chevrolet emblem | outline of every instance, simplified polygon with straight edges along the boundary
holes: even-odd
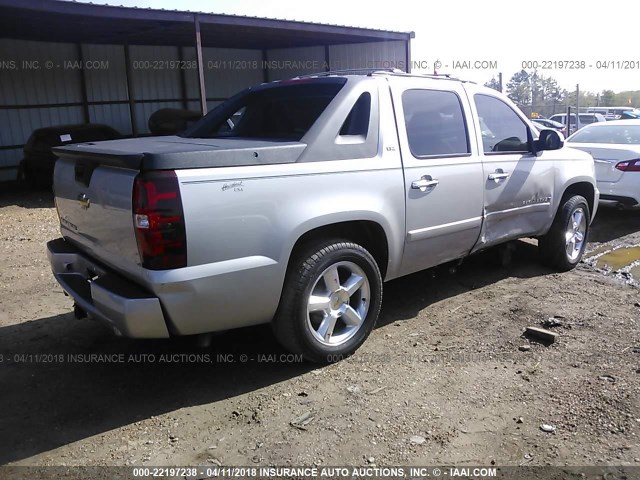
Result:
[[[90,198],[85,194],[83,193],[77,196],[80,203],[81,208],[85,210],[87,210],[90,206]]]

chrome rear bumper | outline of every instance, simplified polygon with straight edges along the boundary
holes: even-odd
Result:
[[[166,338],[170,336],[164,317],[159,299],[132,282],[106,269],[93,261],[64,239],[60,238],[47,243],[47,254],[54,276],[62,287],[88,315],[111,327],[119,335],[135,338]]]

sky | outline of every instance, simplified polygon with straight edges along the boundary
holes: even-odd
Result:
[[[411,45],[411,56],[414,64],[427,65],[430,74],[436,61],[443,65],[437,73],[450,73],[457,77],[483,83],[502,71],[505,86],[511,76],[524,67],[528,70],[537,65],[539,74],[554,77],[564,89],[574,90],[579,83],[581,91],[600,92],[605,89],[616,91],[640,90],[640,52],[636,33],[640,11],[640,0],[581,1],[571,0],[537,0],[526,2],[499,0],[482,1],[466,0],[425,0],[421,1],[397,0],[383,2],[336,0],[307,1],[301,0],[262,1],[258,0],[185,0],[178,2],[167,0],[91,0],[95,3],[242,15],[415,32]]]

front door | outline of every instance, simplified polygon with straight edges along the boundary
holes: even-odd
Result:
[[[551,213],[554,182],[554,165],[555,153],[551,151],[543,151],[537,157],[533,152],[532,144],[533,133],[525,121],[507,102],[496,96],[482,93],[473,95],[473,106],[477,109],[478,127],[481,134],[481,154],[483,163],[484,207],[485,219],[481,238],[476,248],[481,248],[515,238],[524,237],[540,232],[548,223]]]

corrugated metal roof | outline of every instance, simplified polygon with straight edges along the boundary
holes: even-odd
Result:
[[[56,1],[75,4],[84,4],[100,6],[107,6],[137,10],[146,11],[162,12],[183,13],[223,16],[241,18],[255,20],[270,20],[282,22],[291,22],[312,25],[368,30],[373,31],[413,35],[415,34],[412,31],[408,32],[397,30],[382,29],[351,25],[340,24],[321,22],[313,22],[305,20],[301,20],[290,18],[268,17],[262,17],[246,15],[225,13],[205,12],[188,9],[182,9],[184,10],[159,8],[118,5],[114,3],[100,3],[88,1],[70,0],[56,0]]]
[[[2,11],[0,18],[0,37],[32,40],[83,43],[158,45],[186,46],[194,43],[194,23],[196,18],[201,25],[202,45],[212,47],[265,49],[298,46],[328,45],[382,41],[408,41],[414,33],[298,21],[273,19],[238,15],[106,5],[64,0],[0,0]]]

